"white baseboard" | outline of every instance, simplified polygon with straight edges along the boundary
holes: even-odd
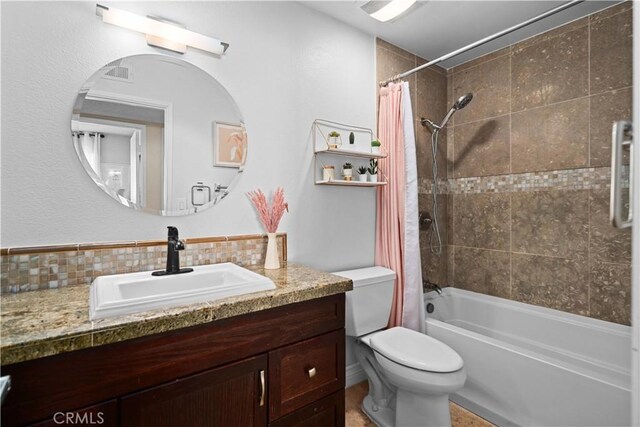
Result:
[[[364,371],[357,362],[356,363],[346,366],[346,379],[345,377],[346,387],[354,385],[366,380],[366,375]]]

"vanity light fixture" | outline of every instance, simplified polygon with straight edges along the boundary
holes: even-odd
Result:
[[[361,8],[373,18],[382,22],[386,22],[397,17],[409,9],[417,0],[402,0],[380,1],[374,1],[376,0],[365,3]]]
[[[208,52],[218,55],[224,54],[230,45],[213,38],[183,28],[174,23],[171,23],[154,18],[142,16],[123,10],[98,4],[96,4],[96,14],[102,17],[103,22],[140,32],[145,34],[149,45],[159,47],[180,53],[185,53],[187,46]]]

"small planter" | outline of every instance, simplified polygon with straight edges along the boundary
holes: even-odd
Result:
[[[345,163],[343,166],[343,176],[345,181],[351,181],[353,177],[353,167],[351,163]]]
[[[360,166],[357,171],[358,173],[358,181],[361,182],[366,182],[367,180],[367,171],[368,173],[367,167],[363,166]]]
[[[371,153],[374,154],[380,154],[381,152],[381,142],[377,140],[375,140],[371,142]]]
[[[369,174],[369,182],[378,182],[378,160],[376,159],[371,159],[370,161],[370,165],[367,170]]]
[[[339,149],[342,145],[342,141],[341,136],[339,133],[334,131],[330,133],[327,139],[327,144],[329,149],[331,150],[335,150]]]

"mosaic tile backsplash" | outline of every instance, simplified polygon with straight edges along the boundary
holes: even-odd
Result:
[[[68,245],[61,246],[2,249],[1,260],[1,293],[11,293],[68,286],[89,285],[98,276],[143,271],[160,270],[166,267],[167,250],[166,241],[145,241],[143,242],[126,242]],[[226,262],[231,262],[241,265],[257,265],[264,262],[267,244],[267,237],[263,235],[236,236],[186,239],[186,249],[180,252],[181,266],[195,266]],[[286,234],[278,234],[278,252],[282,260],[286,262],[287,250]]]

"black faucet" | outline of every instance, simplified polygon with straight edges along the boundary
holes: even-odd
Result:
[[[160,276],[192,272],[193,268],[180,268],[179,255],[179,251],[184,250],[185,248],[185,242],[179,239],[178,230],[176,227],[170,226],[168,227],[168,248],[166,270],[155,271],[151,274],[154,276]]]

